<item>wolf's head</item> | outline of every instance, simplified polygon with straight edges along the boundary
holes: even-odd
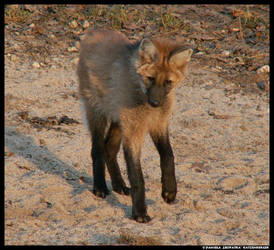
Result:
[[[183,49],[183,47],[175,43],[168,40],[161,39],[157,40],[155,39],[144,38],[141,42],[138,49],[137,69],[137,73],[142,77],[142,81],[144,85],[142,89],[147,96],[149,104],[153,107],[158,107],[162,105],[166,97],[170,91],[176,87],[185,77],[187,66],[191,58],[192,53],[192,49]]]

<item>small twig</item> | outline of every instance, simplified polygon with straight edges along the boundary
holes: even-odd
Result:
[[[240,35],[242,40],[244,41],[244,40],[242,29],[241,22],[241,18],[242,17],[238,16],[239,24]]]
[[[248,58],[257,58],[269,56],[269,54],[267,53],[262,53],[264,54],[259,54],[251,56],[248,56]]]
[[[221,61],[227,63],[229,60],[222,58],[218,56],[210,55],[205,55],[205,57],[212,59],[220,60]]]

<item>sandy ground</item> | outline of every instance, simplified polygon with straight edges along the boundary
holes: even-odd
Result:
[[[50,59],[50,67],[31,67],[32,60],[24,58],[18,51],[17,57],[5,55],[5,245],[92,245],[143,244],[190,245],[269,245],[269,94],[261,90],[247,92],[235,87],[232,83],[221,77],[222,69],[209,67],[205,63],[201,64],[198,54],[193,56],[187,79],[177,90],[176,106],[170,120],[170,136],[175,158],[178,192],[175,204],[166,204],[161,197],[159,157],[149,137],[146,138],[142,151],[142,165],[146,188],[146,200],[152,221],[146,224],[140,224],[130,219],[131,213],[131,198],[113,192],[105,199],[96,198],[92,193],[93,183],[90,152],[91,143],[88,132],[82,121],[82,116],[78,94],[78,85],[75,70],[75,64],[78,53],[74,52],[67,56],[56,56]],[[125,161],[120,150],[119,161],[122,174],[128,185]],[[110,178],[107,172],[107,186],[112,190]]]
[[[225,92],[226,87],[216,74],[192,63],[189,76],[177,91],[177,103],[170,121],[171,140],[175,154],[178,189],[176,204],[167,205],[160,196],[161,189],[160,178],[159,158],[150,138],[146,139],[142,152],[142,162],[145,181],[148,212],[153,220],[147,224],[139,224],[129,219],[131,214],[131,198],[113,193],[103,200],[92,195],[92,184],[89,134],[83,123],[79,101],[77,97],[77,79],[74,66],[64,58],[60,58],[66,67],[51,69],[36,69],[7,60],[5,67],[5,245],[39,244],[43,245],[76,244],[116,244],[122,233],[158,238],[160,244],[204,245],[213,244],[269,244],[269,105],[264,95]],[[40,127],[29,121],[34,117],[42,118],[55,116],[59,118],[65,115],[79,122],[70,124],[61,123],[46,127]],[[121,151],[119,157],[121,170],[126,180],[126,167]],[[109,174],[107,173],[107,185],[111,189]],[[26,117],[19,113],[28,111]]]

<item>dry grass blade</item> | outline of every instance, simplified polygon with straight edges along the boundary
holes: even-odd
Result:
[[[162,242],[158,239],[154,237],[148,236],[139,236],[135,234],[130,233],[123,230],[120,232],[120,236],[117,242],[118,243],[124,245],[162,245]]]

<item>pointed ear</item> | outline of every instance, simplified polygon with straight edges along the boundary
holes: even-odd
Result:
[[[192,49],[189,49],[185,50],[176,52],[171,56],[170,61],[171,62],[178,68],[180,68],[184,66],[189,63],[189,62],[191,58],[191,54],[192,56],[193,51]]]
[[[157,49],[151,40],[147,38],[144,38],[141,42],[139,48],[139,56],[140,60],[147,63],[151,63],[156,61],[158,57],[158,51]]]

